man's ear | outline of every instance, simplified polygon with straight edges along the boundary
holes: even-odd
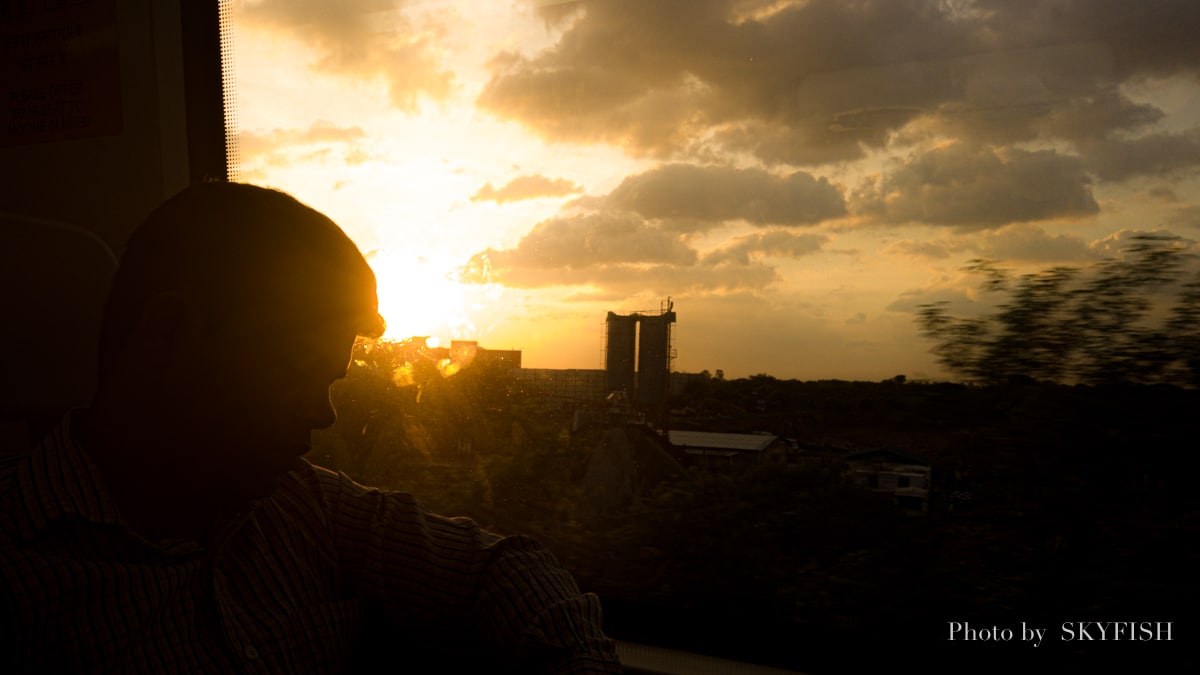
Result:
[[[157,294],[149,300],[134,330],[130,343],[136,353],[132,356],[154,372],[164,373],[176,367],[180,362],[189,358],[189,353],[198,343],[202,320],[198,307],[194,301],[176,290]]]

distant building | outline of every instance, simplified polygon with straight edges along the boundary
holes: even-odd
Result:
[[[694,373],[672,372],[669,375],[669,390],[671,394],[682,394],[687,392],[689,387],[701,385],[712,377],[706,373]]]
[[[668,300],[658,313],[635,312],[629,315],[619,315],[609,311],[606,320],[605,361],[606,385],[608,392],[623,392],[640,406],[662,406],[669,390],[671,361],[674,356],[671,338],[671,329],[676,320],[673,304]]]
[[[690,464],[706,468],[727,468],[769,463],[782,464],[787,461],[787,442],[773,434],[747,434],[670,430],[668,436],[670,442]]]
[[[677,317],[672,310],[656,316],[640,316],[640,325],[636,401],[639,405],[658,405],[664,403],[668,392],[671,355],[671,327]]]
[[[635,390],[636,350],[638,315],[622,316],[609,311],[606,322],[606,388],[608,392],[623,391],[631,397]]]
[[[433,358],[437,360],[447,359],[451,362],[456,364],[486,366],[493,365],[517,369],[521,368],[522,356],[521,350],[497,350],[480,347],[477,341],[459,340],[453,340],[449,347],[421,347]],[[415,341],[423,338],[414,338]]]
[[[524,368],[515,371],[515,375],[527,392],[536,396],[555,398],[578,402],[598,402],[603,400],[607,394],[606,381],[606,371],[595,369],[546,369]]]
[[[917,454],[894,448],[879,448],[848,453],[843,457],[850,465],[856,483],[872,491],[892,494],[897,507],[915,513],[927,513],[931,481],[931,467],[928,459]]]

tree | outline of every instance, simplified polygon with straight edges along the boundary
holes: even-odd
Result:
[[[1120,259],[1107,259],[1088,268],[1057,267],[1016,277],[989,260],[972,260],[966,269],[982,276],[981,291],[1007,295],[994,313],[971,317],[952,316],[946,302],[921,305],[916,318],[922,335],[936,342],[933,351],[942,365],[970,380],[991,384],[1026,379],[1085,384],[1163,383],[1200,387],[1200,277],[1186,283],[1181,280],[1191,256],[1181,238],[1160,233],[1137,233]]]

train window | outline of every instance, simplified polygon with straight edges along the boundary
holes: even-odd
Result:
[[[1175,509],[1143,486],[1175,484],[1165,455],[1127,457],[1148,433],[1165,447],[1186,436],[1169,415],[1199,382],[1195,356],[1200,308],[1193,256],[1200,219],[1200,64],[1197,2],[1001,2],[990,0],[343,1],[248,0],[224,4],[227,96],[235,111],[230,176],[283,189],[332,216],[350,233],[376,269],[387,336],[358,345],[349,376],[333,389],[340,421],[318,439],[316,458],[369,483],[413,491],[437,510],[468,515],[497,530],[532,532],[545,540],[609,609],[610,630],[620,639],[799,670],[835,669],[854,644],[856,657],[890,665],[897,654],[959,649],[946,628],[966,620],[1050,628],[1067,619],[1172,621],[1175,596],[1142,551],[1173,551],[1172,534],[1134,525]],[[967,645],[957,656],[1017,665],[1029,660],[1016,644],[973,652]],[[1102,543],[1129,556],[1129,575],[1091,556]],[[1125,404],[1163,423],[1124,426]],[[1147,387],[1153,398],[1112,393],[1115,386]],[[1113,518],[1090,525],[1093,505]]]

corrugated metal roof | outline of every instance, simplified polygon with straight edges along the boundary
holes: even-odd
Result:
[[[886,456],[890,456],[900,460],[904,463],[908,463],[929,466],[931,463],[929,459],[918,454],[896,448],[892,448],[888,447],[854,451],[847,453],[844,457],[849,460],[860,459],[869,459],[873,457]]]
[[[768,434],[742,434],[669,430],[669,440],[673,445],[681,447],[733,450],[745,452],[765,450],[778,436]]]
[[[699,448],[685,448],[684,451],[687,455],[694,456],[719,457],[724,458],[731,458],[740,454],[737,450],[723,450]]]

